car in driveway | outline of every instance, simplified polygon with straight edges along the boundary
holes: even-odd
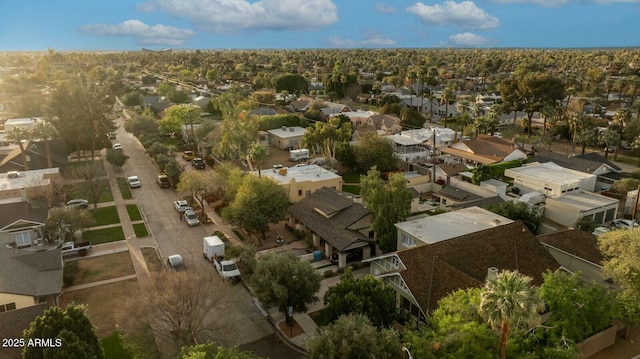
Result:
[[[347,259],[347,263],[354,261],[357,261],[362,260],[362,250],[353,250],[346,252]],[[332,254],[329,259],[331,263],[336,264],[338,264],[339,260],[339,254],[337,253]]]
[[[169,267],[172,271],[186,271],[186,265],[183,259],[180,254],[176,254],[174,255],[170,255],[167,259],[167,263]]]
[[[168,176],[161,174],[156,177],[156,181],[160,188],[169,188],[171,187],[171,183],[168,177]]]
[[[114,143],[112,147],[115,150],[122,150],[123,148],[121,144],[119,143]]]
[[[136,176],[129,176],[127,179],[128,184],[130,188],[137,188],[141,187],[141,183],[138,177]]]
[[[199,157],[194,157],[191,162],[192,166],[196,168],[201,170],[205,169],[206,166],[204,161],[203,159]]]
[[[615,219],[611,221],[610,226],[613,227],[617,229],[629,229],[640,226],[638,223],[634,223],[632,220],[628,219]]]
[[[189,227],[196,226],[200,225],[199,219],[197,215],[193,209],[187,208],[184,212],[182,218]]]
[[[116,135],[115,132],[108,132],[107,135],[109,139],[116,139]]]
[[[188,151],[184,151],[182,155],[182,158],[187,161],[191,161],[195,156],[196,155],[192,151],[186,150]]]
[[[84,209],[88,208],[89,203],[88,202],[87,200],[83,199],[74,199],[69,201],[68,201],[65,206],[67,208],[77,208]]]
[[[178,201],[174,201],[174,207],[178,212],[183,213],[187,209],[191,209],[188,202],[185,200],[176,200]]]

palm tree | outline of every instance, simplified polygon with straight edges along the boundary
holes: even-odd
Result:
[[[442,93],[441,99],[445,104],[445,119],[444,124],[445,128],[447,127],[447,123],[448,115],[449,104],[451,100],[456,98],[456,83],[453,81],[449,81],[446,86]]]
[[[489,325],[495,329],[500,328],[500,337],[498,351],[498,359],[505,359],[508,339],[512,322],[514,325],[528,326],[538,322],[540,318],[539,311],[544,310],[544,303],[539,295],[539,289],[531,285],[532,278],[521,274],[516,271],[502,271],[494,277],[487,280],[481,295],[480,311],[487,319]]]
[[[624,107],[619,109],[616,113],[613,118],[614,122],[619,124],[619,134],[621,140],[623,137],[624,124],[630,122],[632,118],[632,114],[629,108]],[[617,157],[620,146],[618,145],[615,150],[613,159],[617,161]]]
[[[41,139],[44,141],[47,160],[47,167],[52,169],[52,159],[49,141],[49,139],[58,136],[58,133],[55,127],[49,122],[45,121],[42,121],[35,124],[31,129],[31,139]]]
[[[258,142],[254,142],[250,147],[248,151],[248,159],[257,163],[258,166],[259,178],[261,178],[261,163],[267,156],[267,149]]]
[[[25,149],[23,142],[29,139],[29,131],[25,127],[18,126],[12,127],[6,132],[6,139],[11,142],[17,142],[19,146],[21,153],[24,168],[25,172],[29,170],[29,167],[26,154]]]

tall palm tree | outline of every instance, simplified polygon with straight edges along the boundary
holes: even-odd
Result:
[[[29,165],[27,160],[26,151],[23,141],[29,140],[29,131],[27,128],[20,126],[12,127],[6,132],[6,139],[11,142],[17,142],[19,146],[23,163],[24,168],[25,172],[29,170]]]
[[[49,139],[58,136],[58,133],[56,129],[50,122],[46,121],[40,121],[34,125],[31,129],[30,133],[32,139],[41,139],[44,141],[47,161],[47,167],[52,169],[52,157],[50,148]]]
[[[248,151],[248,155],[247,156],[249,160],[257,163],[259,175],[259,178],[261,178],[261,163],[267,156],[267,149],[258,142],[254,142],[250,147]]]
[[[619,109],[616,113],[613,118],[614,122],[619,124],[619,134],[621,140],[623,137],[624,125],[629,122],[630,122],[632,118],[632,114],[629,108],[624,107]],[[617,157],[620,146],[618,145],[615,150],[613,159],[617,161]]]
[[[540,318],[539,311],[544,310],[544,303],[539,295],[539,289],[531,285],[532,278],[515,271],[502,271],[494,277],[487,280],[481,295],[480,311],[487,319],[489,325],[495,329],[500,328],[500,337],[498,351],[498,359],[505,359],[507,344],[512,323],[516,325],[528,326],[538,322]]]

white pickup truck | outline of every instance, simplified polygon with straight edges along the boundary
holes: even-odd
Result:
[[[76,243],[72,241],[66,242],[61,246],[61,252],[63,256],[74,255],[76,254],[80,256],[87,256],[88,252],[92,248],[92,244],[89,242]]]
[[[239,281],[241,278],[239,269],[237,265],[234,260],[230,259],[226,259],[223,257],[218,257],[214,259],[214,264],[218,272],[223,279],[227,279],[233,281]]]
[[[236,281],[241,279],[240,271],[237,265],[233,259],[224,259],[225,247],[224,243],[218,236],[214,235],[203,238],[203,256],[214,264],[217,271],[223,279],[228,279]]]

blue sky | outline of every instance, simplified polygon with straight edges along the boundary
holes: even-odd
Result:
[[[3,2],[0,14],[0,50],[129,50],[142,48],[225,49],[236,48],[362,48],[505,47],[545,48],[550,47],[640,47],[640,0],[439,0],[433,1],[381,0],[145,0],[49,0],[45,1],[19,0]]]

